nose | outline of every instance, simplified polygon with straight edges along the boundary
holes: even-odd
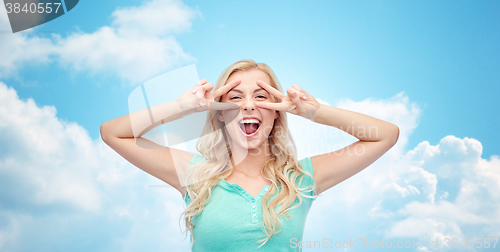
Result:
[[[242,105],[242,109],[244,110],[251,111],[255,110],[255,105],[253,100],[251,99],[245,99]]]

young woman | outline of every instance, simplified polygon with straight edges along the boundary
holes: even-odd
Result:
[[[366,115],[321,104],[310,94],[294,83],[284,94],[274,73],[267,65],[248,60],[235,63],[225,70],[214,85],[203,79],[176,100],[109,121],[101,125],[101,136],[108,145],[134,165],[171,185],[181,193],[187,205],[184,213],[187,230],[191,232],[192,251],[300,251],[291,241],[302,241],[305,221],[312,203],[318,195],[364,169],[378,159],[396,143],[399,136],[399,128],[395,125]],[[287,126],[286,112],[301,116],[312,121],[341,129],[358,138],[358,141],[338,151],[297,160],[296,148]],[[141,136],[152,127],[150,116],[154,118],[155,126],[198,112],[209,110],[203,134],[198,140],[197,149],[201,155],[168,148],[147,149],[139,147],[135,140],[146,142]],[[135,121],[131,127],[130,117],[145,119]],[[375,129],[376,134],[366,134],[367,130]]]

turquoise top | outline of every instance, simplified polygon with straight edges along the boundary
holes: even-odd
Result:
[[[303,251],[296,244],[302,240],[307,215],[314,199],[302,197],[302,205],[287,212],[293,217],[286,221],[281,215],[279,218],[283,224],[281,232],[275,234],[261,247],[256,249],[263,242],[257,242],[266,237],[260,226],[263,220],[262,198],[271,186],[264,186],[259,194],[255,198],[237,184],[230,184],[225,180],[220,180],[213,190],[210,198],[200,215],[193,217],[193,230],[194,242],[192,251],[229,251],[233,252],[242,251]],[[306,158],[300,161],[302,168],[313,175],[313,170],[310,158]],[[299,188],[304,188],[312,184],[312,180],[309,176],[305,176]],[[199,162],[207,162],[202,156],[195,154],[192,159],[190,166]],[[191,198],[187,194],[184,198],[186,204],[190,204]],[[301,193],[312,196],[313,191]],[[293,206],[300,201],[297,198]],[[300,175],[296,181],[300,181]],[[277,196],[277,191],[273,197]]]

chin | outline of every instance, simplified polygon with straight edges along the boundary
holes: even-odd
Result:
[[[259,149],[260,149],[263,144],[261,141],[250,141],[252,142],[238,143],[237,143],[240,147],[248,150]]]
[[[239,137],[235,137],[231,136],[233,146],[236,145],[240,148],[245,149],[251,150],[254,149],[259,149],[264,143],[265,145],[265,140],[263,139],[258,138],[254,139],[240,139]]]

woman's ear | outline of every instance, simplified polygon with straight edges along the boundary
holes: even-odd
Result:
[[[275,119],[279,118],[279,113],[277,110],[275,113]]]
[[[218,119],[220,122],[224,122],[223,117],[221,112],[220,114],[219,112]]]

